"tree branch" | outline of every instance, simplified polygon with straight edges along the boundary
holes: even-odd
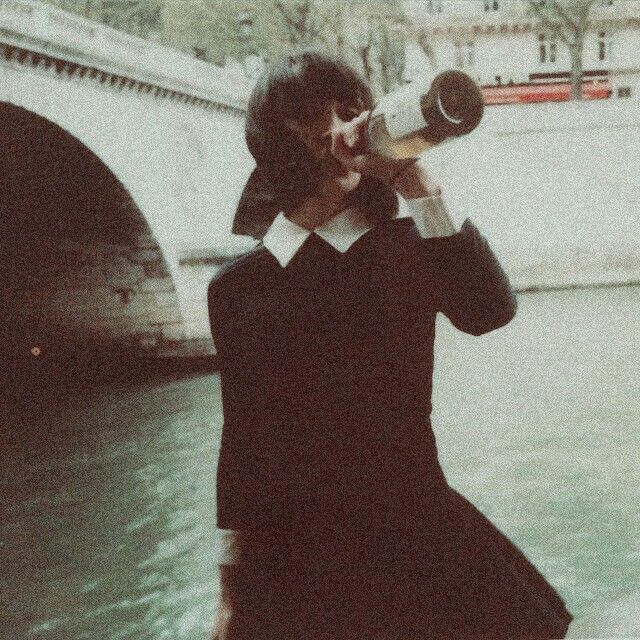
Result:
[[[572,46],[572,42],[565,33],[562,28],[562,25],[552,21],[546,14],[538,4],[537,0],[530,0],[529,4],[545,26],[560,37],[563,42],[568,46]]]
[[[338,25],[341,17],[337,7],[334,13],[329,7],[329,10],[321,11],[316,7],[315,16],[315,26],[316,34],[320,36],[325,33],[327,29],[336,29],[336,35],[339,35],[341,30]]]
[[[562,19],[565,25],[568,25],[572,30],[575,38],[579,33],[579,26],[573,19],[568,12],[564,9],[555,1],[552,5],[556,12]]]
[[[365,78],[368,80],[370,80],[372,74],[372,70],[369,59],[369,54],[371,49],[372,43],[372,34],[370,28],[368,31],[368,38],[367,42],[365,46],[361,47],[359,52],[363,66]]]
[[[434,49],[428,38],[424,29],[419,29],[416,39],[417,42],[423,52],[427,57],[433,67],[436,67],[436,58]]]
[[[590,11],[596,0],[587,0],[584,4],[580,6],[579,15],[579,26],[582,32],[585,33],[588,23],[588,19]]]
[[[289,42],[293,44],[299,43],[300,39],[299,34],[301,33],[300,22],[290,15],[281,0],[278,0],[274,3],[274,7],[280,12],[283,22],[289,33]]]

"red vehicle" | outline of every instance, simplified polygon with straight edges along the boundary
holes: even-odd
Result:
[[[568,81],[535,82],[486,86],[480,87],[487,105],[559,101],[566,101],[570,99],[571,87]],[[584,80],[582,84],[582,95],[584,99],[603,99],[608,98],[613,94],[609,80],[605,79]]]

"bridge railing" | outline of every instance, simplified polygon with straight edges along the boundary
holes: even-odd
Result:
[[[251,87],[250,81],[241,73],[219,67],[190,57],[166,46],[125,33],[63,10],[38,0],[0,0],[0,39],[21,47],[31,46],[35,51],[58,57],[75,63],[92,66],[102,70],[187,93],[241,109],[245,107]]]

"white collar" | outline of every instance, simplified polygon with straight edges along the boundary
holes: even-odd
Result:
[[[373,227],[366,222],[352,209],[346,209],[312,231],[304,228],[291,221],[281,212],[279,213],[263,238],[263,244],[278,261],[282,267],[286,266],[313,232],[330,244],[337,250],[342,253],[346,252],[354,242]]]

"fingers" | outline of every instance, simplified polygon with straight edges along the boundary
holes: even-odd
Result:
[[[355,150],[364,139],[364,128],[368,119],[369,111],[364,111],[358,116],[349,121],[343,121],[334,113],[331,130],[331,152],[343,165],[348,167],[350,162],[356,154]]]
[[[214,626],[212,640],[225,640],[228,634],[228,628],[232,613],[229,607],[221,603],[219,606]]]
[[[349,121],[343,121],[334,112],[331,129],[331,154],[343,167],[353,172],[372,176],[393,187],[396,180],[402,173],[404,181],[411,187],[413,183],[420,184],[417,170],[408,171],[409,167],[414,166],[418,158],[396,159],[373,153],[362,152],[366,138],[364,129],[368,121],[369,115],[368,111],[363,112],[358,116]]]
[[[351,167],[351,163],[355,155],[355,154],[348,142],[354,139],[352,136],[347,140],[341,131],[332,136],[331,152],[334,157],[339,160],[342,165],[349,168]]]
[[[401,159],[402,160],[393,159],[377,154],[365,154],[354,157],[351,162],[351,167],[353,171],[373,176],[388,184],[392,184],[396,177],[403,173],[410,167],[415,165],[417,158]]]
[[[343,130],[342,135],[345,143],[349,148],[353,148],[361,136],[360,125],[358,118],[346,123]]]
[[[365,128],[368,122],[370,111],[364,111],[357,117],[350,122],[351,128],[353,132],[353,136],[349,146],[354,149],[363,145],[358,143],[365,142]]]

